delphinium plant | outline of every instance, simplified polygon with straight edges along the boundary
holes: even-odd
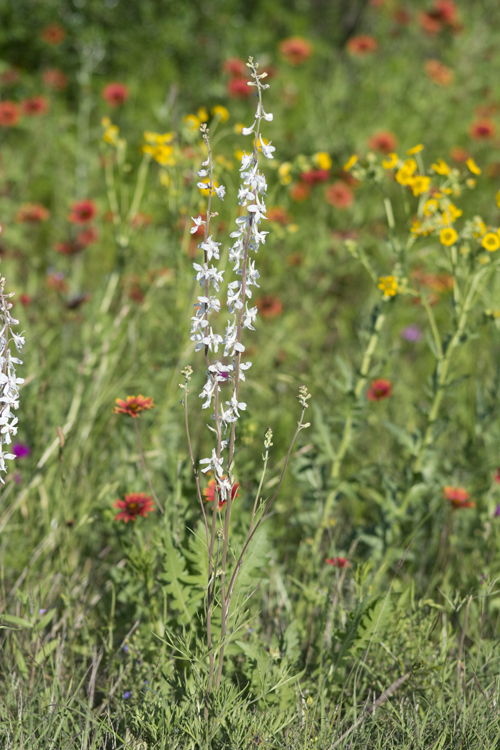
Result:
[[[237,578],[252,539],[266,517],[279,491],[294,442],[300,430],[308,426],[303,420],[310,396],[304,386],[300,387],[298,398],[302,408],[297,428],[283,465],[281,476],[271,497],[263,498],[262,487],[272,444],[272,429],[265,433],[262,477],[255,497],[246,539],[239,553],[230,547],[231,511],[237,485],[235,477],[235,460],[238,420],[247,407],[241,396],[242,386],[251,363],[244,358],[243,332],[254,330],[258,309],[251,306],[252,287],[258,287],[259,274],[254,257],[265,240],[267,232],[261,228],[266,216],[265,198],[267,187],[265,176],[259,171],[259,151],[268,159],[272,159],[275,148],[265,140],[261,132],[261,123],[271,121],[273,116],[264,110],[262,94],[269,86],[263,82],[267,74],[258,72],[258,64],[249,58],[248,66],[253,80],[247,84],[254,87],[258,102],[253,125],[242,130],[242,134],[254,137],[253,149],[242,156],[240,169],[241,181],[237,200],[241,207],[235,229],[230,236],[234,241],[228,255],[236,278],[228,283],[226,303],[229,315],[223,336],[214,330],[213,317],[222,310],[222,302],[213,292],[220,293],[224,272],[213,265],[213,260],[219,260],[220,243],[215,241],[210,231],[213,196],[224,199],[224,185],[216,186],[213,180],[213,160],[208,129],[205,125],[201,130],[208,156],[198,173],[200,190],[209,190],[206,215],[194,218],[193,233],[200,226],[204,226],[204,237],[199,246],[203,253],[203,262],[193,264],[203,294],[198,297],[195,314],[192,319],[191,337],[196,350],[204,353],[207,375],[201,395],[203,409],[213,409],[211,430],[215,443],[210,456],[197,461],[192,448],[188,418],[188,384],[193,371],[190,365],[183,370],[185,419],[189,448],[201,511],[204,519],[208,560],[208,577],[206,593],[206,615],[209,668],[209,691],[217,691],[220,685],[226,648],[231,636],[231,605]],[[199,470],[213,473],[212,517],[206,515],[200,483]],[[213,634],[215,608],[220,608],[220,636]],[[231,389],[231,397],[224,399],[223,388]],[[223,351],[223,360],[216,358],[220,347]]]

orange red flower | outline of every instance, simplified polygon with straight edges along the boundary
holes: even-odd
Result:
[[[50,212],[45,207],[37,203],[26,203],[20,207],[16,215],[16,222],[21,223],[36,223],[46,221],[50,218]]]
[[[228,81],[227,88],[228,95],[232,98],[237,99],[245,99],[253,95],[253,89],[247,85],[248,79],[244,78],[234,78]]]
[[[475,507],[475,501],[469,501],[470,495],[465,488],[460,487],[444,486],[443,497],[452,504],[454,509],[471,508]]]
[[[114,507],[120,509],[120,512],[115,516],[114,520],[122,520],[126,523],[129,521],[135,521],[138,516],[146,517],[146,515],[154,510],[154,505],[151,496],[147,496],[145,492],[135,493],[126,494],[124,500],[116,499],[113,504]]]
[[[245,76],[247,71],[246,64],[242,59],[233,57],[226,60],[223,64],[222,68],[223,72],[229,75],[234,78],[241,78]]]
[[[23,112],[26,116],[33,117],[44,115],[49,110],[49,102],[46,97],[39,95],[23,100],[20,104]]]
[[[11,127],[17,124],[21,117],[21,112],[18,106],[14,101],[6,100],[0,103],[0,127]]]
[[[65,29],[60,25],[56,23],[52,23],[45,27],[40,33],[40,37],[43,41],[52,46],[57,46],[62,43],[66,35]]]
[[[301,37],[292,37],[282,41],[279,45],[279,52],[291,66],[298,66],[304,64],[311,56],[313,47],[308,41]]]
[[[113,413],[129,415],[136,419],[141,412],[154,408],[153,397],[145,397],[140,394],[137,397],[133,395],[126,398],[126,400],[120,399],[115,400],[116,405],[113,410]]]
[[[68,79],[64,72],[59,69],[55,68],[45,70],[42,75],[42,79],[45,84],[51,88],[57,91],[62,91],[67,87],[68,83]]]
[[[310,188],[306,183],[297,182],[290,186],[289,194],[291,199],[296,202],[304,202],[309,198],[310,194]]]
[[[256,300],[256,305],[263,318],[271,318],[279,316],[282,312],[283,306],[281,299],[274,295],[266,295]]]
[[[434,59],[426,60],[425,67],[425,71],[430,80],[437,85],[444,87],[450,86],[453,82],[454,76],[453,70],[442,63],[438,60]]]
[[[330,565],[334,567],[337,567],[342,569],[348,567],[352,567],[348,560],[344,557],[337,557],[331,558],[326,558],[325,563]]]
[[[85,224],[94,219],[97,213],[97,209],[94,202],[88,198],[80,201],[76,202],[71,205],[71,212],[68,217],[69,221],[76,224]]]
[[[129,89],[125,84],[118,82],[110,82],[103,90],[101,94],[102,98],[112,107],[122,106],[129,97]]]
[[[314,185],[319,184],[328,180],[330,176],[329,170],[319,169],[311,169],[307,171],[300,174],[300,179],[304,182],[310,185]]]
[[[373,380],[370,385],[367,392],[367,396],[368,400],[373,401],[379,401],[389,397],[392,395],[392,383],[389,379],[378,378],[380,379]]]
[[[355,56],[367,56],[375,52],[378,48],[378,41],[369,35],[359,35],[351,38],[347,43],[347,48],[350,53]]]
[[[208,484],[208,487],[203,489],[203,496],[205,502],[213,502],[215,498],[216,490],[216,479],[211,479]],[[231,496],[231,500],[232,502],[237,495],[238,497],[239,483],[235,483],[232,485]],[[218,506],[219,510],[227,503],[227,499],[222,501],[219,494],[219,501]],[[222,478],[224,479],[227,477],[223,476]]]
[[[484,141],[493,138],[496,134],[496,125],[492,120],[486,118],[477,120],[470,125],[469,130],[469,134],[472,139]]]
[[[368,140],[368,147],[372,150],[387,154],[396,150],[397,144],[397,140],[394,134],[389,131],[380,131],[372,135]]]
[[[344,210],[350,207],[354,200],[354,194],[350,187],[340,180],[338,180],[325,189],[325,200],[331,205],[340,210]]]

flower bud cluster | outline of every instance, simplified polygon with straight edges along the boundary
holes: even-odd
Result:
[[[257,254],[260,245],[264,243],[268,232],[261,229],[267,211],[265,200],[267,185],[264,175],[259,171],[258,156],[260,150],[267,159],[272,159],[275,148],[264,140],[260,132],[261,120],[272,121],[273,115],[265,112],[262,103],[262,91],[269,87],[261,81],[266,74],[259,75],[251,57],[248,64],[253,81],[248,84],[256,88],[259,99],[253,125],[242,130],[243,135],[254,135],[254,147],[250,154],[243,153],[240,168],[240,187],[238,193],[238,204],[246,211],[236,219],[236,228],[230,235],[233,243],[229,250],[229,257],[236,279],[227,284],[226,303],[229,316],[223,335],[214,332],[209,320],[210,314],[221,312],[221,303],[218,297],[210,294],[210,287],[219,294],[224,272],[218,270],[212,263],[212,259],[219,260],[219,244],[209,235],[210,201],[205,221],[202,217],[193,218],[192,234],[201,226],[205,226],[205,239],[199,246],[204,252],[204,264],[194,263],[195,277],[206,292],[198,298],[196,313],[192,318],[191,340],[195,342],[197,351],[204,348],[207,356],[207,379],[200,396],[204,399],[203,408],[210,408],[215,400],[216,413],[211,416],[216,423],[221,449],[227,447],[230,441],[221,439],[221,430],[225,431],[239,419],[241,411],[246,409],[246,403],[238,399],[239,381],[245,379],[245,371],[251,366],[250,362],[241,363],[241,354],[246,350],[241,340],[243,329],[255,330],[257,307],[251,305],[252,287],[258,287],[259,273],[249,253]],[[225,192],[224,186],[214,187],[212,176],[212,162],[207,128],[202,131],[209,156],[198,173],[199,177],[209,177],[208,182],[198,183],[200,189],[208,189],[210,197],[215,194],[223,200]],[[203,471],[212,470],[221,477],[221,457],[214,451],[211,459],[203,459],[200,463],[208,465]],[[232,397],[223,403],[218,397],[221,392],[221,384],[232,383]],[[217,353],[220,345],[224,357],[231,361],[227,364],[217,360],[210,364],[209,352]],[[227,488],[220,482],[221,497],[231,491],[231,481],[227,480]]]
[[[13,341],[18,353],[21,350],[25,342],[24,336],[14,333],[12,327],[20,322],[11,316],[12,303],[8,301],[15,293],[5,294],[5,278],[0,277],[0,402],[0,471],[7,472],[5,461],[14,459],[16,455],[4,451],[4,445],[11,445],[13,435],[17,433],[18,418],[14,416],[12,409],[19,409],[19,385],[23,383],[24,379],[16,377],[15,365],[23,363],[20,359],[12,355],[10,345]],[[0,473],[0,482],[4,483],[3,479]]]

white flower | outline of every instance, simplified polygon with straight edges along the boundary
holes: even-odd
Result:
[[[225,188],[222,184],[221,186],[217,187],[214,186],[215,193],[216,193],[218,197],[222,200],[224,199],[225,192]]]
[[[263,140],[261,135],[259,136],[260,146],[265,157],[269,159],[273,159],[274,158],[272,154],[272,152],[276,150],[275,147],[271,146],[271,142],[270,140],[269,144],[265,144]]]
[[[223,473],[222,466],[222,459],[217,458],[217,454],[214,448],[212,451],[212,457],[210,458],[203,459],[198,462],[201,464],[207,464],[206,468],[202,469],[202,472],[205,473],[212,469],[218,475],[216,476],[222,477]]]
[[[257,111],[256,116],[259,118],[263,117],[262,118],[269,122],[273,121],[273,114],[271,113],[266,113],[263,108],[260,102],[257,106]]]
[[[190,230],[190,234],[194,234],[200,226],[204,225],[207,223],[201,218],[203,217],[199,216],[195,218],[191,217],[191,218],[195,225]]]
[[[212,236],[207,238],[206,242],[202,243],[198,246],[205,251],[207,255],[207,260],[210,261],[214,257],[219,260],[219,248],[222,243],[217,243],[212,240]]]

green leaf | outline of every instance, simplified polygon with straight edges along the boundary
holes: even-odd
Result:
[[[24,628],[31,628],[33,627],[32,623],[28,622],[28,621],[21,618],[13,615],[6,614],[1,616],[1,619],[8,623]],[[0,626],[4,629],[5,629],[5,626]],[[11,628],[6,628],[9,629]]]

